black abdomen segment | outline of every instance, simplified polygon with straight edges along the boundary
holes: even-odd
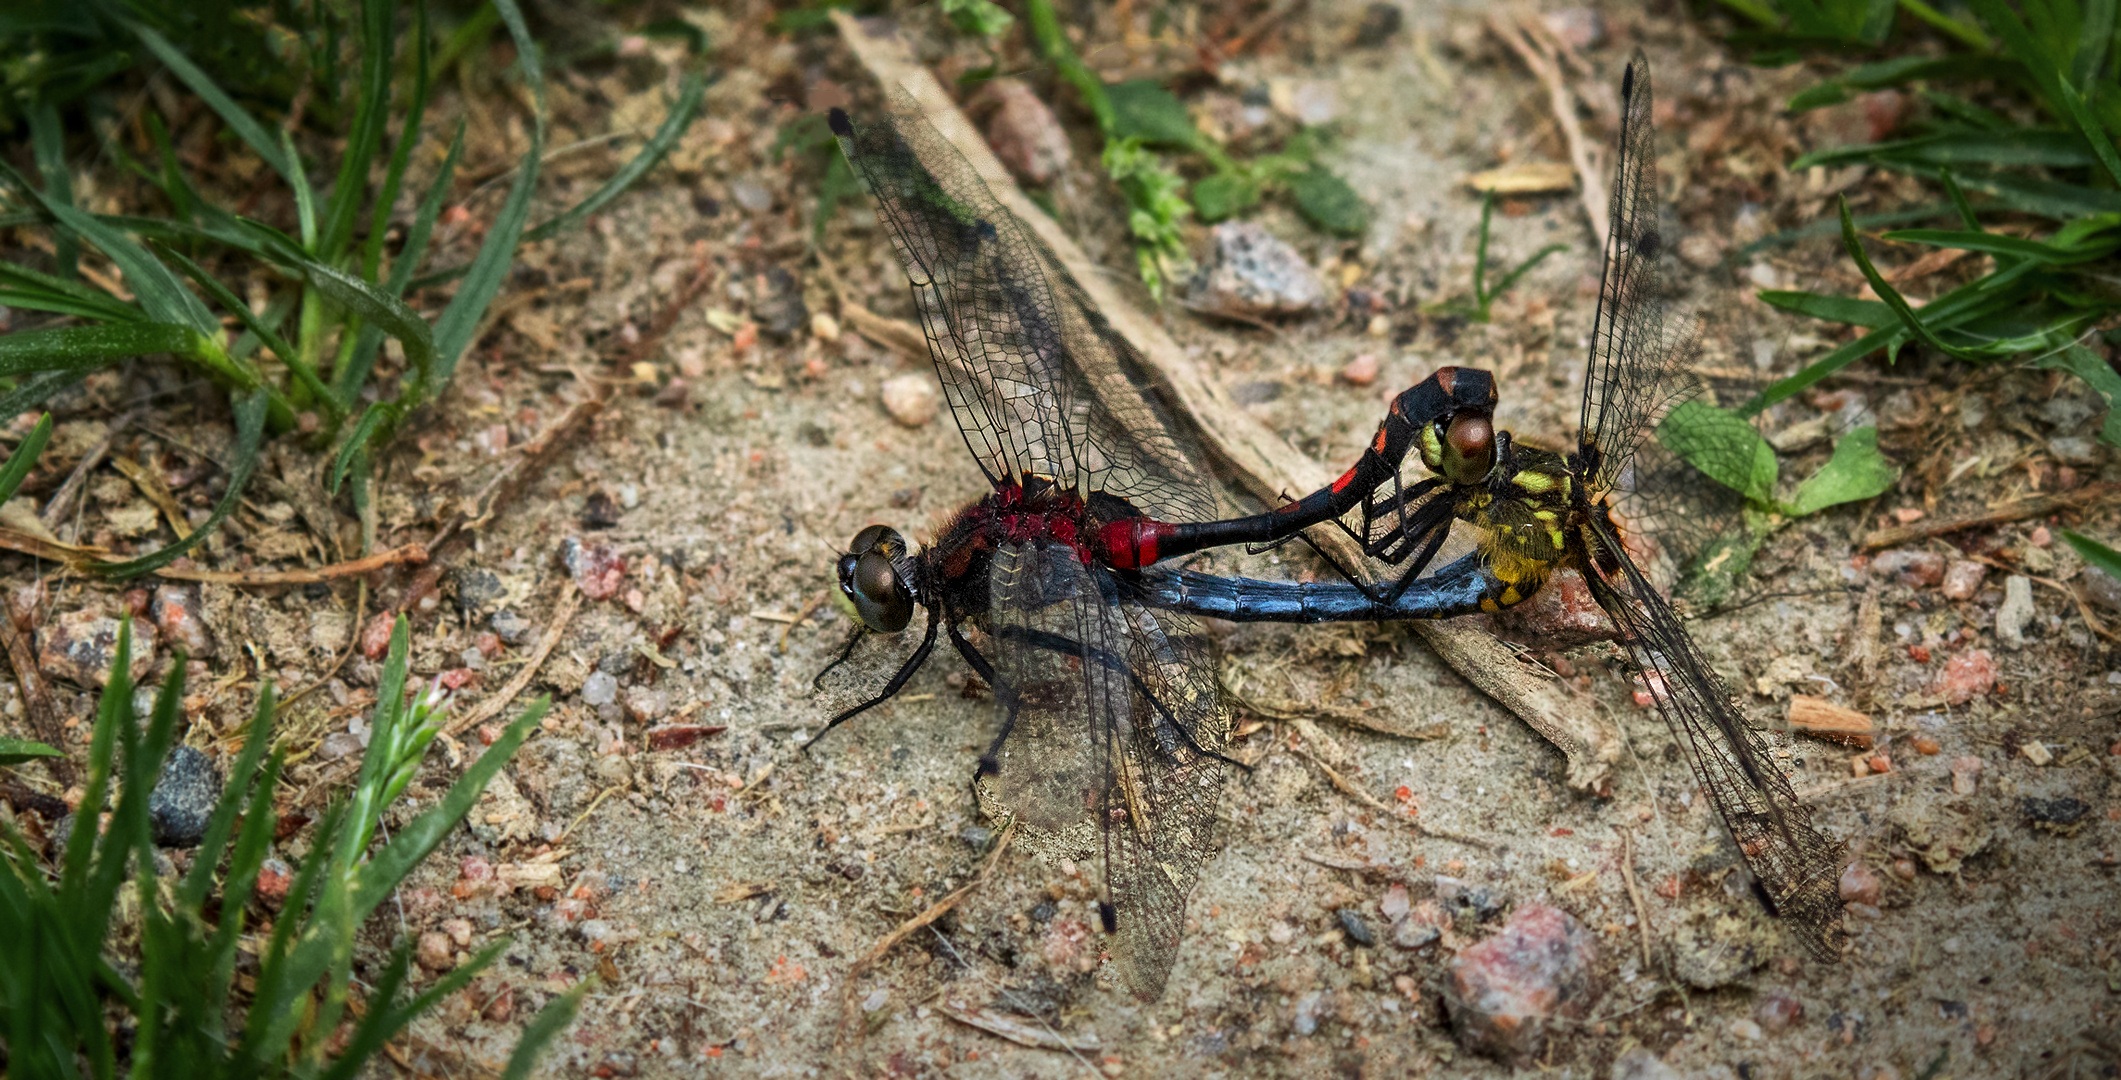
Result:
[[[1236,544],[1273,544],[1314,525],[1340,517],[1397,475],[1405,458],[1428,428],[1447,425],[1462,412],[1491,413],[1497,396],[1492,373],[1477,369],[1444,367],[1397,396],[1360,461],[1330,484],[1301,498],[1262,514],[1205,523],[1163,523],[1138,518],[1106,525],[1105,544],[1110,564],[1118,568],[1145,567],[1164,560],[1210,548]]]
[[[1191,571],[1146,571],[1137,582],[1139,601],[1149,607],[1240,622],[1292,622],[1387,621],[1446,618],[1488,610],[1509,587],[1493,574],[1476,551],[1415,582],[1390,603],[1376,601],[1352,584],[1334,582],[1298,583],[1209,575]]]

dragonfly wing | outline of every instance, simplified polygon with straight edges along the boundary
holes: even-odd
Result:
[[[907,100],[901,100],[895,116],[858,126],[836,110],[832,120],[843,150],[871,187],[911,280],[914,299],[947,399],[973,453],[997,485],[1029,474],[1048,477],[1082,492],[1101,491],[1126,499],[1143,512],[1167,522],[1216,519],[1218,508],[1200,464],[1207,460],[1179,431],[1155,390],[1149,367],[1123,337],[1114,332],[1061,262],[1027,225],[999,203],[969,162]]]
[[[1697,350],[1692,319],[1677,328],[1668,327],[1659,269],[1671,249],[1660,227],[1650,73],[1645,55],[1638,49],[1630,59],[1621,90],[1621,128],[1616,148],[1615,181],[1611,194],[1599,298],[1590,339],[1590,354],[1579,431],[1582,447],[1595,450],[1599,464],[1597,489],[1615,488],[1639,441],[1668,409],[1700,392],[1693,370]]]
[[[1215,826],[1228,724],[1211,647],[1190,619],[1127,601],[1109,571],[1084,565],[1066,545],[1018,544],[998,549],[992,565],[989,624],[996,641],[996,698],[1005,728],[993,758],[992,795],[1023,823],[1051,833],[1088,832],[1082,839],[1103,861],[1106,930],[1114,935],[1113,961],[1124,982],[1144,1001],[1161,996],[1182,936],[1184,906],[1201,868],[1216,851]]]
[[[1772,761],[1763,736],[1746,721],[1732,695],[1693,642],[1673,610],[1638,567],[1622,553],[1616,580],[1592,572],[1586,578],[1597,601],[1627,633],[1627,648],[1638,667],[1661,674],[1652,687],[1655,706],[1674,735],[1687,746],[1694,773],[1732,835],[1770,907],[1817,958],[1837,959],[1845,939],[1838,888],[1841,847],[1817,831],[1784,774]],[[1619,536],[1598,523],[1599,543],[1621,553]]]

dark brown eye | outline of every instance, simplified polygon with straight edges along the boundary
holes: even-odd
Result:
[[[1484,414],[1466,413],[1454,417],[1445,434],[1443,472],[1453,483],[1470,484],[1484,480],[1493,467],[1495,456],[1495,438],[1492,420]]]
[[[898,535],[894,529],[882,524],[874,524],[865,528],[854,538],[850,549],[853,554],[860,555],[867,553],[888,541],[898,541]]]
[[[839,558],[837,568],[840,586],[843,592],[853,603],[862,622],[872,630],[889,633],[904,629],[910,621],[914,604],[913,596],[898,574],[891,559],[873,547],[863,554],[848,553]]]

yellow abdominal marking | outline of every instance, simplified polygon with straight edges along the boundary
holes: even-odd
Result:
[[[1510,483],[1524,491],[1535,494],[1544,494],[1557,486],[1557,479],[1551,474],[1526,469],[1515,475]]]

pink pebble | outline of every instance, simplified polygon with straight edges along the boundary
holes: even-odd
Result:
[[[1843,871],[1839,880],[1839,895],[1842,900],[1874,906],[1878,904],[1882,891],[1882,884],[1877,875],[1865,864],[1859,861],[1850,863]]]
[[[1571,1031],[1588,1014],[1599,992],[1594,973],[1596,950],[1591,933],[1568,913],[1544,904],[1529,903],[1519,907],[1499,934],[1463,949],[1452,961],[1444,984],[1444,1000],[1459,1041],[1466,1048],[1522,1065],[1538,1059],[1552,1025]]]
[[[1341,379],[1355,386],[1367,386],[1375,382],[1379,373],[1379,361],[1376,354],[1366,352],[1356,356],[1343,367],[1339,374]]]
[[[1962,705],[1977,696],[1989,693],[1994,687],[1998,672],[1998,666],[1990,652],[1983,649],[1974,649],[1951,656],[1931,684],[1930,692],[1943,695],[1950,704]]]
[[[1964,600],[1972,597],[1984,579],[1988,569],[1986,565],[1969,560],[1955,560],[1950,563],[1945,572],[1942,583],[1942,592],[1948,598],[1955,600]]]

